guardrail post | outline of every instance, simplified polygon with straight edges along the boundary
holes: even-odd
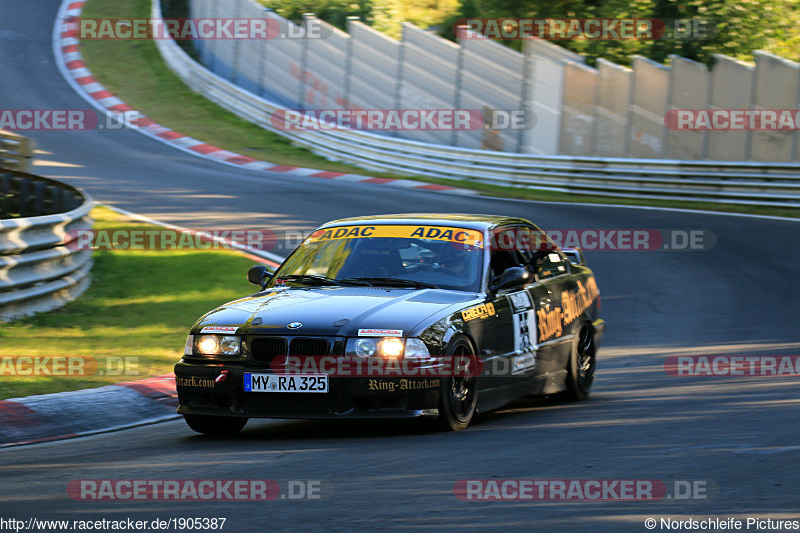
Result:
[[[40,216],[43,212],[43,206],[44,182],[38,182],[34,184],[34,195],[33,216]]]
[[[11,176],[4,173],[0,178],[1,182],[0,189],[0,219],[5,218],[10,211],[11,198],[10,191]]]
[[[18,213],[20,217],[28,217],[29,215],[28,205],[30,196],[29,193],[29,182],[26,180],[19,180],[19,202]]]

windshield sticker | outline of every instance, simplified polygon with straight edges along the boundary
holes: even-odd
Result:
[[[378,225],[376,226],[355,226],[337,227],[317,230],[307,238],[304,244],[340,239],[370,238],[377,237],[388,238],[417,238],[425,240],[438,240],[464,244],[479,248],[483,248],[483,236],[480,231],[461,228],[430,226],[400,225]]]
[[[358,329],[358,336],[379,337],[402,337],[403,330],[391,329]]]

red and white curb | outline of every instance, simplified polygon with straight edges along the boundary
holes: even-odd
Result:
[[[28,444],[32,444],[101,433],[180,418],[175,412],[178,403],[174,375],[170,374],[146,379],[85,390],[31,396],[0,401],[0,448]]]
[[[74,21],[81,13],[85,2],[66,0],[61,6],[54,29],[53,38],[53,47],[57,65],[62,74],[74,90],[97,109],[106,114],[125,113],[125,123],[143,134],[189,153],[242,168],[294,176],[311,177],[337,181],[379,184],[387,186],[473,196],[475,191],[411,180],[382,178],[275,164],[228,151],[162,126],[133,108],[114,95],[94,78],[84,62],[79,48],[80,43]]]

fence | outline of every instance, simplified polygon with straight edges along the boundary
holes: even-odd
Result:
[[[540,39],[526,39],[522,53],[464,31],[458,45],[407,23],[403,25],[403,41],[390,38],[355,20],[350,20],[347,34],[309,15],[304,23],[322,29],[323,38],[302,37],[253,40],[195,40],[204,64],[214,72],[250,92],[288,108],[378,109],[411,108],[497,110],[525,109],[534,111],[538,120],[533,130],[501,130],[489,139],[484,131],[437,132],[409,131],[391,135],[422,142],[527,154],[680,159],[685,160],[744,160],[781,162],[800,161],[800,136],[797,131],[721,132],[670,131],[664,123],[664,114],[673,109],[796,109],[800,100],[800,64],[756,51],[754,67],[719,54],[713,69],[673,55],[671,68],[637,57],[629,69],[601,60],[596,69],[582,64],[584,58]],[[304,36],[303,28],[281,18],[253,0],[190,0],[191,17],[267,18],[277,22],[283,35]]]
[[[348,162],[370,170],[404,172],[423,176],[466,179],[490,183],[603,196],[622,196],[794,207],[800,207],[800,173],[794,163],[722,162],[636,159],[615,157],[541,156],[468,149],[387,137],[356,130],[306,131],[280,131],[295,142],[331,159]],[[157,40],[156,44],[167,65],[189,86],[239,116],[271,130],[270,117],[281,105],[258,96],[217,75],[193,60],[172,40]],[[623,112],[621,103],[633,84],[632,71],[601,61],[599,75],[622,82],[599,95],[595,108],[602,107],[604,121],[619,135]],[[579,84],[586,71],[579,70],[568,84]],[[584,102],[572,112],[587,115],[589,104]],[[152,17],[161,17],[158,0],[154,0]],[[600,139],[590,135],[594,144],[600,146]],[[614,144],[602,145],[612,152]],[[642,111],[642,122],[646,124],[647,115]],[[554,101],[546,105],[553,110]],[[581,131],[572,136],[578,138]]]
[[[5,320],[59,307],[83,293],[89,286],[89,275],[92,265],[92,250],[74,250],[64,244],[69,231],[90,229],[93,221],[87,216],[92,206],[92,200],[80,190],[57,181],[13,170],[0,169],[0,319]]]

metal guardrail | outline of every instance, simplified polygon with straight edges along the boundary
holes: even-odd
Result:
[[[6,320],[56,308],[79,296],[88,288],[92,263],[92,250],[79,250],[66,245],[73,231],[91,229],[93,222],[88,214],[92,207],[91,198],[79,189],[57,181],[13,170],[0,169],[0,320]]]
[[[33,156],[33,152],[36,147],[35,141],[26,138],[15,133],[9,132],[4,130],[0,130],[0,167],[17,170],[23,172],[30,172]]]
[[[218,76],[196,62],[172,40],[161,39],[155,41],[164,61],[189,87],[237,115],[270,130],[285,136],[327,158],[350,163],[369,170],[397,172],[439,178],[462,179],[484,183],[601,196],[662,199],[800,208],[800,166],[795,163],[779,163],[641,159],[530,155],[466,149],[393,138],[355,130],[324,130],[287,131],[275,129],[270,122],[271,114],[282,107],[255,95]],[[161,18],[160,0],[152,0],[152,18]]]

